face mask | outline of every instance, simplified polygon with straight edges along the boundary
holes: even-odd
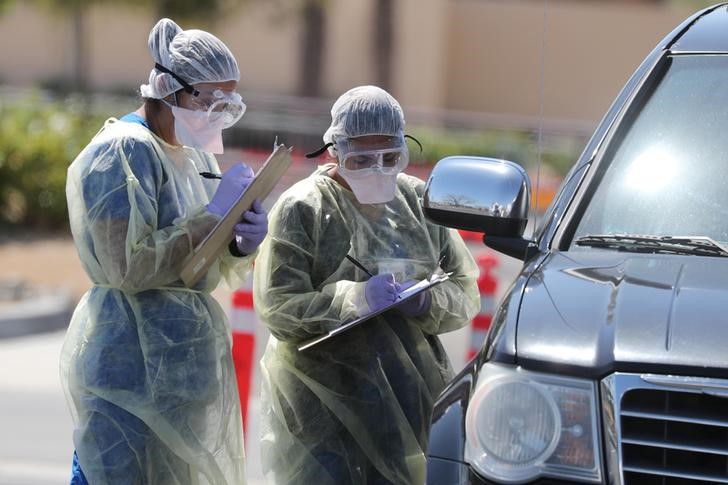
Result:
[[[358,201],[362,204],[371,204],[390,202],[395,196],[397,174],[384,174],[375,172],[371,172],[363,176],[352,177],[344,171],[340,169],[339,173],[349,185]]]
[[[222,131],[225,124],[225,120],[221,119],[214,122],[209,121],[208,113],[204,111],[189,110],[175,106],[170,106],[174,117],[175,137],[180,144],[216,154],[220,154],[224,151],[222,139]]]

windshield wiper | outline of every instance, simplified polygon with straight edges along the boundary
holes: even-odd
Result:
[[[605,234],[603,235],[589,235],[578,238],[575,242],[576,245],[604,248],[613,248],[621,251],[647,253],[667,253],[712,256],[728,256],[728,246],[704,236],[662,236]]]

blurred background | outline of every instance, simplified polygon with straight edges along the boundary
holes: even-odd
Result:
[[[90,284],[81,269],[68,228],[64,187],[67,167],[108,117],[120,117],[140,106],[139,85],[146,81],[153,63],[147,49],[148,33],[160,17],[172,17],[183,29],[202,28],[220,37],[236,55],[241,71],[239,90],[249,108],[239,124],[225,132],[226,152],[220,159],[222,165],[241,159],[256,167],[264,160],[275,139],[294,147],[294,164],[277,191],[310,174],[316,162],[303,160],[301,154],[320,147],[332,104],[341,93],[358,84],[376,84],[390,91],[402,104],[410,133],[422,142],[422,152],[411,145],[410,173],[426,179],[433,164],[446,155],[463,154],[506,158],[522,165],[532,177],[534,215],[544,211],[567,169],[574,163],[599,120],[632,72],[657,43],[691,13],[715,2],[692,0],[55,0],[0,0],[0,345],[0,485],[67,483],[72,449],[71,423],[58,380],[58,356],[71,310]],[[519,262],[487,251],[475,236],[463,234],[482,268],[481,291],[491,310],[521,266]],[[250,484],[263,483],[257,453],[257,375],[252,372],[247,434]],[[462,367],[475,346],[476,331],[466,328],[443,338],[456,370]],[[235,319],[232,290],[219,289],[216,296]],[[256,362],[265,340],[265,331],[256,329]]]

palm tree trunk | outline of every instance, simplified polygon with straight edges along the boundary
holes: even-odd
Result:
[[[376,73],[376,79],[379,86],[386,90],[391,88],[393,37],[393,25],[394,5],[392,0],[376,0],[375,23],[373,27],[374,37],[374,62]]]
[[[73,83],[72,90],[82,92],[86,92],[88,85],[88,60],[85,29],[85,19],[84,6],[79,2],[73,2],[72,10],[71,14],[72,18],[73,32]]]
[[[306,0],[303,7],[302,17],[303,23],[301,49],[298,88],[299,94],[303,96],[319,96],[321,92],[321,84],[323,65],[325,41],[325,12],[322,0]]]

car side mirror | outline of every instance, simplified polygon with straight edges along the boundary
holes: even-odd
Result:
[[[535,253],[535,245],[522,238],[528,221],[531,187],[529,177],[522,167],[510,161],[484,157],[464,156],[450,156],[437,162],[428,179],[422,201],[423,212],[431,221],[449,227],[484,233],[484,241],[486,245],[511,256],[525,260]]]

